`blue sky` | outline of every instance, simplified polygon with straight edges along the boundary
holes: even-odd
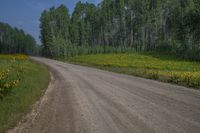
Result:
[[[25,32],[30,34],[35,38],[38,43],[40,43],[39,36],[40,35],[39,30],[40,32],[39,25],[40,24],[39,19],[41,14],[44,9],[47,9],[53,6],[60,6],[58,5],[62,4],[66,5],[69,9],[71,13],[72,12],[76,3],[79,1],[92,3],[96,4],[100,3],[101,0],[0,0],[0,22],[4,22],[9,24],[12,26],[23,29]]]

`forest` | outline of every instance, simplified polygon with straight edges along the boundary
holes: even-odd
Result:
[[[85,54],[127,52],[156,52],[172,54],[185,59],[196,60],[200,60],[200,0],[104,0],[96,6],[94,4],[78,2],[75,7],[73,12],[70,14],[68,9],[65,5],[61,5],[58,7],[53,7],[43,12],[40,19],[41,37],[42,46],[41,47],[41,53],[46,56],[51,57],[64,57]]]
[[[35,54],[36,50],[36,42],[34,38],[30,35],[25,33],[22,29],[14,28],[9,25],[5,23],[0,22],[0,54],[13,54],[18,53],[31,54]]]

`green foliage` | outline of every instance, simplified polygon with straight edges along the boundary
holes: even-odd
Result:
[[[1,71],[0,74],[0,99],[1,101],[4,97],[5,96],[11,93],[13,88],[19,83],[19,79],[11,80],[9,79],[10,69],[6,69],[8,70]]]
[[[44,92],[48,85],[49,77],[47,68],[38,64],[31,62],[26,56],[12,55],[0,55],[0,72],[5,72],[5,76],[1,77],[0,82],[0,87],[3,83],[6,90],[2,94],[2,90],[0,90],[0,95],[3,94],[3,99],[0,100],[0,133],[2,133],[9,129],[14,127],[17,123],[24,115],[26,113],[30,110],[31,106],[35,103]],[[17,81],[15,80],[19,81],[17,83],[13,85],[13,81]]]
[[[41,29],[41,40],[43,44],[42,51],[43,55],[49,56],[51,57],[64,56],[68,55],[66,53],[66,49],[70,43],[69,38],[69,20],[68,9],[63,5],[62,5],[57,8],[53,7],[48,10],[45,10],[42,14],[40,19],[41,23],[40,27]]]
[[[150,71],[145,74],[147,74],[147,78],[152,79],[159,79],[159,76],[158,71]]]
[[[3,64],[2,68],[0,68],[0,100],[1,100],[6,96],[12,93],[13,92],[13,88],[15,88],[19,83],[22,80],[23,76],[23,66],[20,66],[20,61],[23,61],[28,60],[28,57],[24,55],[19,55],[20,54],[16,55],[0,55],[0,59],[2,62],[6,62],[5,66],[6,65],[7,65],[5,69]],[[15,73],[14,75],[12,74]]]
[[[158,46],[156,46],[156,51],[161,52],[171,52],[173,49],[172,44],[169,43],[171,42],[164,40],[162,40],[160,41]]]
[[[34,54],[36,49],[36,43],[34,39],[31,35],[27,34],[25,34],[23,30],[15,28],[13,28],[9,25],[5,23],[1,23],[0,21],[0,53],[19,53],[30,54]]]
[[[71,16],[68,13],[68,9],[63,5],[57,8],[52,7],[52,8],[43,12],[41,18],[41,37],[43,45],[43,53],[48,56],[58,57],[61,56],[73,56],[78,54],[99,53],[108,53],[118,51],[124,52],[124,50],[134,49],[134,50],[139,52],[150,51],[156,51],[175,54],[183,58],[195,60],[200,60],[199,56],[200,44],[200,29],[199,25],[200,19],[200,5],[198,0],[121,0],[103,0],[97,7],[94,4],[78,2]]]
[[[146,54],[138,53],[126,53],[124,54],[103,54],[89,55],[85,55],[67,58],[67,61],[74,63],[82,64],[85,65],[89,65],[108,70],[139,76],[152,79],[156,79],[167,82],[170,82],[187,86],[192,87],[200,88],[200,63],[182,60],[170,55],[164,55],[152,53],[144,53]]]

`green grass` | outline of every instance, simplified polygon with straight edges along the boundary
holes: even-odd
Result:
[[[189,87],[200,88],[200,63],[182,60],[170,55],[161,55],[153,53],[134,53],[128,54],[105,54],[87,55],[72,57],[65,59],[66,60],[72,63],[80,64],[85,65],[96,67],[98,68],[116,72],[143,77],[145,78],[154,79],[166,82],[169,82]]]
[[[13,88],[12,89],[9,94],[4,96],[0,101],[0,133],[5,131],[10,128],[14,127],[19,120],[31,109],[31,105],[33,105],[39,98],[44,92],[48,85],[49,79],[49,74],[47,69],[45,66],[36,64],[28,59],[18,58],[20,59],[12,59],[16,57],[14,55],[0,55],[0,71],[3,71],[9,68],[10,68],[8,79],[14,79],[19,78],[19,82],[17,86]]]

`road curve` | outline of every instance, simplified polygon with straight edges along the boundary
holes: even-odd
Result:
[[[54,77],[53,88],[48,94],[48,96],[39,111],[37,117],[32,124],[26,131],[32,133],[98,133],[173,133],[200,133],[200,91],[196,90],[169,84],[131,76],[109,72],[92,68],[69,64],[49,59],[32,57],[32,59],[45,64],[48,66]]]

